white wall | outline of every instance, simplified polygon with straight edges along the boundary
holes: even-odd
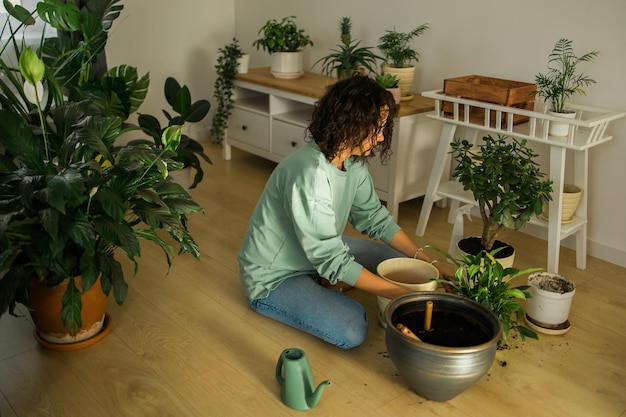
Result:
[[[251,67],[269,65],[268,55],[250,46],[257,36],[257,32],[267,19],[295,15],[299,24],[312,38],[316,45],[305,50],[305,61],[310,65],[339,43],[338,20],[343,16],[351,16],[353,23],[353,36],[361,40],[363,45],[376,46],[378,38],[389,28],[407,31],[423,23],[430,23],[430,29],[414,43],[421,55],[413,90],[420,91],[442,88],[444,78],[475,74],[532,82],[536,73],[545,71],[547,57],[558,38],[573,39],[575,51],[580,55],[597,48],[601,53],[593,64],[583,64],[580,68],[598,82],[587,89],[587,96],[576,98],[575,102],[593,106],[626,110],[626,49],[623,44],[626,39],[626,4],[624,0],[573,1],[569,0],[531,0],[523,1],[482,0],[464,1],[394,0],[384,3],[368,0],[319,0],[313,1],[235,0],[236,36],[251,50]],[[626,120],[622,119],[609,129],[616,139],[590,151],[589,206],[589,254],[626,267],[626,193],[621,183],[626,176]],[[318,66],[308,70],[319,72]]]
[[[211,113],[202,123],[191,127],[190,134],[199,139],[207,139],[215,104],[213,97],[213,85],[216,77],[214,68],[217,58],[217,50],[231,41],[234,35],[234,0],[185,0],[181,1],[155,0],[121,0],[124,8],[115,23],[108,42],[106,53],[109,67],[122,64],[136,66],[140,74],[150,72],[150,89],[147,97],[139,112],[151,114],[165,122],[161,109],[170,109],[163,95],[163,87],[166,77],[171,76],[189,87],[193,100],[208,99],[211,103]]]
[[[151,71],[152,89],[141,111],[157,115],[166,105],[161,93],[163,81],[169,74],[190,86],[194,99],[207,98],[213,103],[212,90],[217,49],[230,41],[233,35],[237,36],[243,48],[252,54],[251,66],[269,66],[269,55],[252,47],[259,29],[268,19],[294,15],[316,44],[305,51],[305,63],[311,72],[319,72],[319,67],[310,69],[311,64],[326,54],[339,42],[338,21],[344,15],[353,19],[353,36],[361,40],[363,45],[374,46],[385,30],[394,27],[404,32],[426,22],[432,27],[414,43],[421,55],[413,91],[422,91],[442,88],[444,78],[475,74],[532,82],[536,73],[545,70],[547,57],[555,42],[562,37],[572,39],[578,55],[597,48],[601,53],[595,63],[582,65],[582,69],[598,82],[587,89],[588,95],[574,100],[581,104],[626,110],[626,50],[623,45],[626,35],[626,4],[624,0],[573,1],[569,0],[529,0],[525,1],[489,0],[458,1],[394,0],[385,3],[369,0],[187,0],[180,2],[160,0],[127,0],[121,17],[115,26],[107,51],[110,64],[128,63],[139,67],[140,72]],[[622,219],[626,211],[626,193],[621,183],[626,176],[626,119],[621,119],[609,128],[616,139],[590,151],[589,206],[589,254],[626,267],[626,222]]]

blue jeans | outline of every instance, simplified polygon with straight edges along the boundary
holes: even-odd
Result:
[[[250,306],[256,311],[261,314],[320,338],[343,349],[348,349],[358,346],[364,342],[368,329],[368,319],[364,308],[358,303],[341,292],[325,288],[317,283],[314,276],[308,275],[300,275],[288,279],[283,283],[266,298],[253,300],[249,300]],[[348,245],[350,254],[354,256],[356,261],[371,272],[376,273],[376,266],[385,259],[403,257],[404,255],[385,244],[358,238],[344,236],[343,240]]]

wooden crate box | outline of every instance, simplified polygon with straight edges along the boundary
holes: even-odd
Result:
[[[533,93],[536,89],[536,84],[477,75],[469,75],[444,80],[444,94],[468,99],[534,111],[534,97]],[[482,124],[485,116],[483,108],[470,107],[470,122]],[[445,116],[452,117],[453,113],[453,103],[444,101],[441,106]],[[515,115],[513,119],[513,125],[529,121],[527,117]],[[490,120],[491,126],[495,126],[495,111],[491,111]],[[459,110],[459,117],[464,118],[464,110],[462,106]],[[503,114],[502,127],[506,127],[506,115]]]

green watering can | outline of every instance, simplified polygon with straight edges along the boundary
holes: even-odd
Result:
[[[307,410],[316,406],[319,402],[322,394],[325,387],[332,383],[328,380],[323,382],[315,389],[312,374],[309,363],[305,354],[301,349],[294,348],[284,349],[278,360],[276,370],[276,379],[282,385],[281,392],[281,399],[283,403],[292,408],[298,410]]]

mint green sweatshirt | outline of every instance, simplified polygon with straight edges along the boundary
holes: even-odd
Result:
[[[284,281],[293,276],[305,274],[318,275],[325,278],[335,285],[339,280],[354,286],[362,268],[349,253],[341,238],[348,220],[358,232],[388,243],[400,228],[380,201],[375,191],[372,179],[365,163],[347,160],[344,165],[345,171],[340,170],[328,161],[315,142],[311,142],[288,156],[278,165],[270,177],[250,219],[247,232],[238,255],[241,282],[246,296],[251,299],[265,298]]]

